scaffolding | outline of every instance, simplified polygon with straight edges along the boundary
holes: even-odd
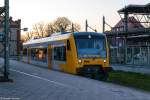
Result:
[[[123,22],[123,26],[115,27],[112,28],[110,32],[105,32],[105,33],[107,36],[110,43],[114,43],[115,45],[113,48],[116,53],[115,57],[120,60],[121,59],[122,59],[121,63],[128,64],[129,62],[129,58],[133,59],[132,64],[136,64],[134,63],[137,62],[139,63],[139,61],[142,62],[146,61],[147,62],[142,64],[150,64],[150,38],[150,3],[149,3],[145,5],[129,5],[119,10],[118,11],[119,14],[121,19]],[[132,29],[130,29],[129,22],[129,18],[131,18],[132,17],[136,19],[136,21],[132,20],[134,21],[131,20],[133,24],[136,24],[144,26],[142,27],[136,27]],[[121,55],[120,58],[118,58],[119,54],[118,52],[120,52]],[[135,56],[143,56],[145,55],[147,57],[137,57]],[[141,60],[136,60],[138,59],[147,59],[143,61]],[[120,30],[121,29],[123,30]]]

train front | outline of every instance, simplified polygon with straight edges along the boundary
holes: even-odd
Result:
[[[74,37],[75,41],[77,54],[78,64],[77,73],[81,75],[88,76],[92,78],[108,78],[108,73],[107,73],[109,69],[111,69],[109,65],[109,53],[107,40],[104,34],[102,34],[94,32],[77,32],[79,33],[74,33]]]

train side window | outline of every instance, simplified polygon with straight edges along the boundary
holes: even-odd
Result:
[[[60,47],[55,47],[54,50],[54,60],[61,61],[66,61],[66,47],[64,46]]]
[[[34,48],[32,49],[31,50],[31,59],[34,60],[45,62],[47,62],[47,48]]]
[[[69,39],[68,41],[67,39],[67,50],[71,50],[70,43]]]

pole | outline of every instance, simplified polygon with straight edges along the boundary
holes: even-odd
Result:
[[[126,11],[124,14],[124,25],[125,23],[124,27],[125,31],[126,35],[125,33],[124,44],[124,64],[126,64],[127,58],[127,42],[128,28],[128,13]]]
[[[74,24],[72,22],[72,32],[74,32]]]
[[[85,26],[85,30],[87,33],[88,29],[88,22],[86,18]]]
[[[5,40],[4,49],[5,53],[4,54],[4,79],[8,80],[9,68],[9,0],[5,0],[5,19],[4,17],[5,21],[5,27],[4,25],[5,29],[4,27],[5,31],[4,29],[5,33],[5,37],[3,38],[5,38],[4,42]]]
[[[105,31],[105,16],[103,16],[103,24],[102,22],[103,26],[103,34]]]

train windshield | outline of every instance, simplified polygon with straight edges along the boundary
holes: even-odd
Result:
[[[106,45],[105,41],[105,37],[103,36],[99,37],[93,38],[92,37],[82,38],[77,38],[75,39],[76,43],[77,52],[78,54],[78,58],[98,58],[96,57],[106,58],[106,48],[105,44]]]

